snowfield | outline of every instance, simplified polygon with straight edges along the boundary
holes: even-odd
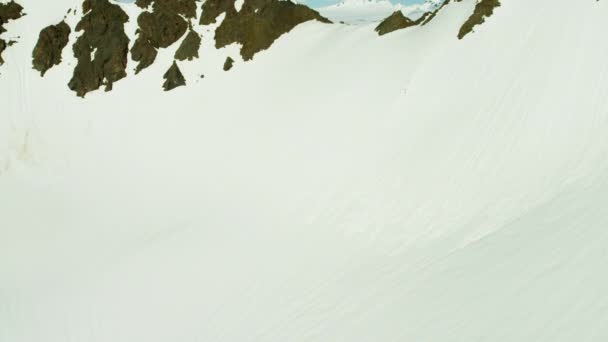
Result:
[[[19,42],[5,51],[0,73],[0,342],[326,341],[331,342],[608,341],[608,87],[607,0],[505,0],[492,17],[461,41],[455,37],[477,1],[466,0],[446,6],[429,25],[398,31],[378,38],[373,24],[356,26],[310,22],[299,26],[246,64],[238,57],[238,45],[216,51],[206,27],[194,27],[204,36],[199,60],[179,63],[188,85],[163,93],[161,76],[171,64],[175,47],[161,51],[155,64],[135,77],[131,60],[129,77],[114,84],[113,92],[96,91],[78,99],[67,87],[75,61],[70,48],[64,49],[64,62],[42,78],[31,68],[31,53],[41,28],[61,21],[68,7],[80,6],[79,0],[20,0],[28,15],[7,25],[7,36],[20,36]],[[127,32],[133,41],[137,11],[133,4],[121,4],[131,17]],[[231,72],[221,71],[227,55],[237,60]],[[77,18],[67,15],[72,29]]]
[[[336,4],[319,8],[318,11],[324,16],[335,22],[343,22],[347,24],[363,25],[364,24],[376,23],[376,25],[395,11],[400,11],[406,16],[414,20],[419,19],[425,12],[432,12],[439,7],[445,0],[426,0],[420,3],[410,5],[394,4],[387,0],[344,0]]]

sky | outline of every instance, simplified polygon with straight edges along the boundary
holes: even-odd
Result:
[[[321,7],[331,5],[340,2],[340,0],[299,0],[300,3],[303,3],[311,7]],[[396,3],[400,3],[408,5],[411,4],[424,2],[424,0],[391,0],[391,2]],[[134,2],[134,0],[117,0],[120,2]]]

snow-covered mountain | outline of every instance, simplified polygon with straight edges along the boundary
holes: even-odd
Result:
[[[451,1],[427,23],[393,31],[380,37],[372,25],[329,24],[308,10],[285,2],[243,0],[237,12],[233,1],[141,1],[117,5],[101,0],[15,0],[24,8],[0,11],[4,60],[0,73],[0,342],[140,342],[194,341],[503,342],[602,342],[608,340],[608,277],[604,272],[608,259],[608,43],[608,0],[504,0],[491,14],[475,0]]]
[[[351,24],[358,24],[377,23],[396,11],[402,11],[404,15],[412,19],[417,19],[427,12],[431,12],[437,9],[445,0],[427,0],[422,3],[410,5],[394,4],[387,0],[345,0],[334,5],[323,7],[318,9],[321,14],[333,21]]]

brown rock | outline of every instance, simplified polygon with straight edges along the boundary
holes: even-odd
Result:
[[[41,72],[41,77],[52,67],[60,64],[62,59],[61,55],[63,50],[68,43],[71,30],[69,26],[63,21],[56,25],[52,25],[45,28],[40,32],[38,41],[33,51],[33,68]]]
[[[312,20],[317,20],[324,23],[331,23],[328,19],[324,18],[317,12],[304,5],[295,4],[289,1],[273,0],[245,0],[243,6],[239,12],[228,11],[221,25],[217,28],[215,36],[217,49],[235,43],[242,44],[241,53],[244,60],[250,60],[257,52],[267,49],[282,35],[290,31],[299,24]],[[225,1],[223,0],[207,0],[211,1]]]
[[[78,61],[72,78],[69,83],[69,87],[83,98],[88,92],[98,89],[101,85],[106,85],[106,91],[112,90],[112,84],[126,76],[127,59],[129,39],[124,31],[124,25],[129,19],[126,13],[117,5],[112,4],[107,0],[86,0],[83,4],[83,12],[87,14],[80,20],[76,27],[77,32],[83,32],[73,46],[74,55]]]
[[[202,40],[198,33],[191,29],[182,42],[175,54],[175,58],[180,61],[188,60],[190,61],[194,59],[200,57],[198,52],[200,48]]]
[[[169,91],[178,87],[187,85],[185,79],[178,66],[175,60],[172,65],[164,75],[163,77],[165,80],[163,87],[165,91]]]
[[[20,18],[24,15],[23,12],[23,7],[11,0],[10,2],[6,3],[0,3],[0,34],[6,32],[6,30],[3,25],[7,23],[11,20],[15,20]],[[2,54],[7,48],[7,47],[12,45],[1,39],[0,40],[0,65],[4,64],[4,60],[2,58]]]

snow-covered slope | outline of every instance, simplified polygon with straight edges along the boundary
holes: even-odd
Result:
[[[384,19],[394,12],[400,10],[408,17],[415,20],[422,16],[425,12],[430,12],[438,8],[442,4],[444,0],[427,0],[421,3],[410,5],[394,4],[387,0],[344,0],[337,4],[319,8],[319,12],[324,16],[335,22],[343,22],[349,24],[360,24],[375,23]]]
[[[10,34],[22,38],[4,54],[6,62],[0,69],[0,342],[130,341],[440,341],[605,341],[608,337],[608,279],[604,271],[608,256],[608,45],[602,43],[608,28],[608,2],[589,0],[506,0],[493,16],[461,41],[455,35],[476,4],[471,0],[449,4],[426,26],[411,28],[380,37],[368,26],[327,25],[312,21],[301,25],[246,64],[237,58],[237,45],[216,51],[204,31],[200,60],[179,64],[189,84],[166,93],[161,90],[162,76],[173,57],[174,47],[160,51],[158,61],[139,75],[131,75],[115,84],[112,93],[94,92],[81,99],[67,88],[74,62],[69,49],[64,49],[64,63],[50,70],[43,80],[31,67],[31,52],[41,27],[58,22],[75,0],[21,0],[28,15],[7,25]],[[220,70],[227,54],[238,59],[230,73]],[[127,26],[131,38],[136,27],[132,20]]]

